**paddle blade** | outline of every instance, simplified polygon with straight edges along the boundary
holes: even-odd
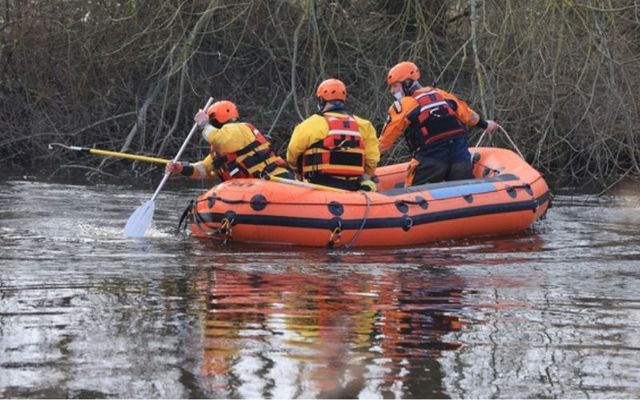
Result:
[[[143,237],[146,231],[149,227],[152,221],[155,208],[155,201],[149,200],[137,208],[129,218],[123,231],[125,236],[134,238]]]

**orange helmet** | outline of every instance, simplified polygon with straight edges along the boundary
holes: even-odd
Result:
[[[231,120],[238,119],[240,115],[236,106],[233,102],[226,100],[222,100],[217,102],[216,102],[207,109],[207,114],[209,118],[213,119],[219,123],[223,124]]]
[[[316,96],[324,101],[330,101],[335,100],[346,101],[347,94],[347,90],[345,84],[341,81],[337,79],[327,79],[321,83],[318,87],[316,92]]]
[[[389,70],[387,78],[387,84],[391,85],[395,83],[402,82],[409,80],[418,80],[420,77],[420,71],[418,67],[412,62],[408,61],[404,61],[399,63]]]

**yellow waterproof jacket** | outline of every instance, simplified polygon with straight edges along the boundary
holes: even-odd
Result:
[[[297,170],[300,157],[315,143],[323,140],[329,132],[329,126],[326,120],[322,115],[314,114],[296,126],[293,132],[288,146],[286,159],[289,165],[292,169]],[[364,142],[365,148],[365,172],[371,175],[375,175],[375,170],[380,159],[380,155],[375,127],[367,120],[354,115],[354,117],[358,125],[360,134]],[[336,112],[326,112],[324,115],[340,118],[347,118],[347,114]]]
[[[216,157],[223,157],[235,153],[256,141],[256,135],[252,130],[249,125],[242,122],[226,123],[219,129],[207,123],[202,132],[202,136],[211,146],[211,153],[204,159],[192,165],[193,169],[192,177],[207,177],[214,174],[225,175],[220,171],[215,171],[214,164]],[[288,171],[284,168],[279,166],[269,173],[269,175],[279,175]],[[259,169],[267,166],[266,164],[255,166]],[[281,164],[285,165],[284,161],[277,157]]]
[[[193,167],[193,171],[190,177],[193,178],[205,178],[212,177],[215,173],[213,166],[213,158],[210,153],[207,157],[200,161],[190,165]]]
[[[381,152],[385,152],[391,149],[398,138],[410,125],[410,121],[408,117],[419,105],[418,101],[412,96],[405,96],[400,100],[395,102],[389,107],[387,121],[380,136],[379,144]],[[456,115],[459,120],[466,125],[471,126],[475,126],[480,122],[481,118],[474,110],[469,107],[465,101],[461,100],[454,95],[441,89],[430,87],[424,87],[417,90],[417,92],[426,92],[434,90],[447,100],[452,100],[457,104]]]

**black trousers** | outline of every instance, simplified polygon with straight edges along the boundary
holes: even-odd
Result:
[[[451,181],[467,179],[473,179],[474,177],[471,170],[471,166],[470,162],[466,160],[464,161],[451,163],[433,158],[424,158],[419,164],[416,169],[413,181],[412,186],[428,183],[434,183],[446,181]]]
[[[468,148],[466,137],[462,136],[458,136],[437,142],[415,153],[414,157],[419,163],[415,171],[412,185],[450,181],[474,178],[472,171],[471,157]]]

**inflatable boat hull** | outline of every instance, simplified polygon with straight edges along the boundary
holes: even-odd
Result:
[[[546,182],[539,173],[513,152],[497,148],[473,148],[475,179],[422,185],[403,188],[407,163],[377,168],[379,180],[378,192],[340,192],[319,190],[257,179],[240,179],[221,183],[197,198],[189,213],[192,232],[195,236],[226,240],[308,246],[335,247],[346,245],[361,247],[384,246],[408,246],[443,240],[492,235],[512,234],[525,230],[543,215],[549,206],[551,196]]]

